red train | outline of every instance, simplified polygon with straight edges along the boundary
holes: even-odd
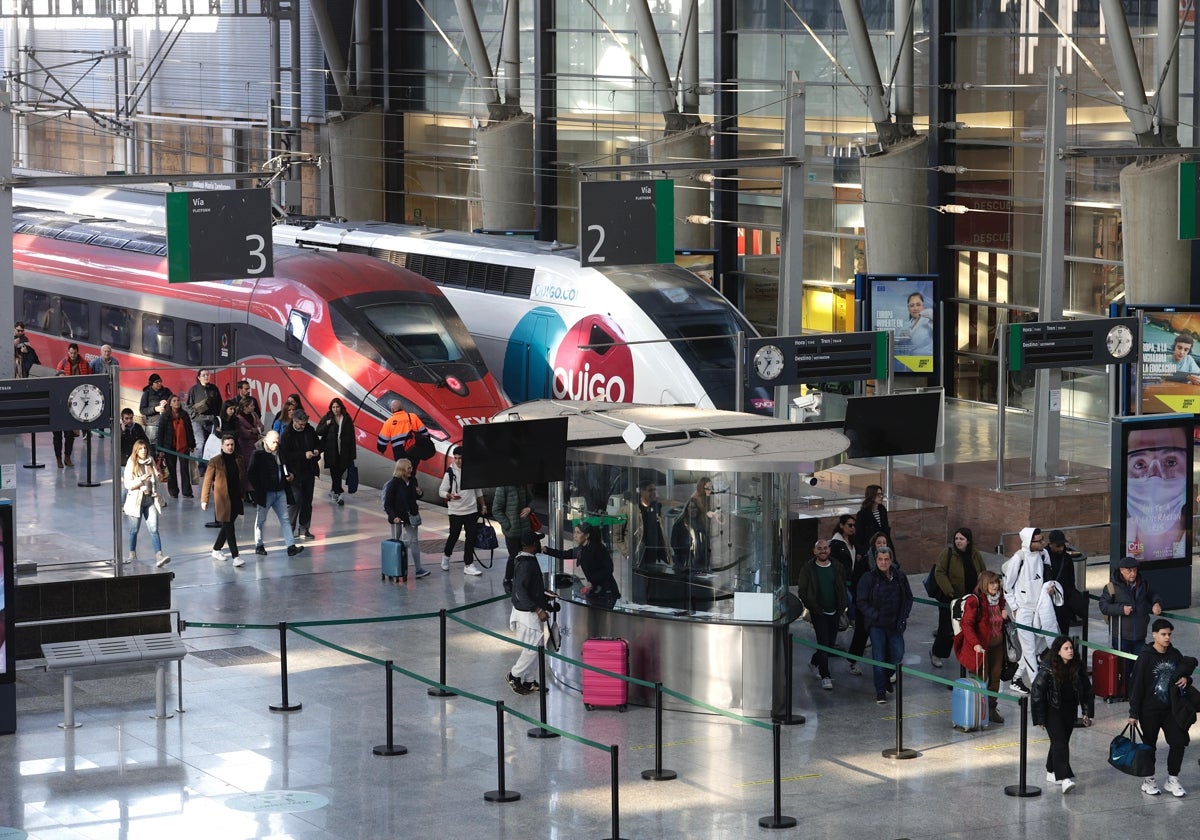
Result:
[[[300,393],[315,423],[333,397],[341,397],[356,427],[362,480],[378,485],[392,474],[392,460],[377,454],[376,437],[394,399],[421,418],[441,445],[460,439],[463,424],[483,422],[508,405],[461,320],[437,286],[417,274],[373,258],[347,253],[328,253],[275,246],[274,277],[184,284],[168,284],[165,234],[162,228],[17,206],[14,211],[15,310],[44,362],[55,365],[73,340],[87,358],[97,355],[101,344],[110,344],[121,365],[122,404],[136,407],[150,372],[159,372],[172,392],[183,393],[195,382],[194,368],[213,367],[222,393],[231,397],[238,379],[248,379],[269,420],[289,393]],[[422,465],[439,478],[443,458]]]

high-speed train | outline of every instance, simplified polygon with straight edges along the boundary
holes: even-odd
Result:
[[[734,409],[736,333],[757,336],[752,326],[722,295],[694,274],[674,264],[615,267],[580,267],[577,248],[507,237],[459,233],[389,223],[282,222],[273,227],[276,244],[367,254],[413,270],[440,286],[475,339],[491,372],[497,377],[508,398],[516,402],[544,398],[693,405]],[[749,394],[746,407],[766,408],[770,394]]]
[[[102,344],[110,344],[121,365],[122,404],[136,406],[151,371],[160,373],[170,391],[182,394],[195,382],[195,367],[216,367],[218,386],[227,397],[234,393],[236,379],[248,379],[267,419],[277,412],[288,393],[299,393],[315,424],[333,397],[341,398],[356,428],[362,480],[378,486],[391,475],[394,463],[376,452],[377,436],[394,400],[421,418],[442,443],[460,440],[463,425],[483,422],[508,405],[464,325],[438,287],[413,272],[366,256],[275,247],[272,278],[168,284],[165,231],[159,227],[20,206],[20,197],[13,218],[15,309],[42,360],[52,366],[66,354],[67,343],[75,341],[85,356],[95,355]],[[421,465],[440,474],[441,457]]]

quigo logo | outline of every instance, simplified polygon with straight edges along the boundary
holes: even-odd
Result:
[[[581,319],[563,337],[555,357],[553,388],[553,398],[560,399],[629,402],[633,400],[634,372],[631,352],[619,327],[606,316],[594,314]]]

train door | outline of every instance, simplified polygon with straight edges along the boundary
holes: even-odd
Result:
[[[566,332],[561,316],[549,308],[540,307],[529,312],[523,317],[510,338],[505,352],[502,378],[502,386],[507,396],[515,403],[552,397],[553,369],[550,352]]]
[[[236,320],[240,315],[230,298],[222,298],[219,302],[220,315],[217,322],[211,326],[210,345],[211,364],[216,370],[214,381],[225,400],[233,398],[236,393],[236,382],[242,378],[242,373],[234,367],[239,362],[238,331]]]

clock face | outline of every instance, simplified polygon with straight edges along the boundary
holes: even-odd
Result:
[[[1106,338],[1107,349],[1114,358],[1124,358],[1133,350],[1133,336],[1131,331],[1126,325],[1118,324],[1110,329]]]
[[[756,372],[761,379],[769,381],[775,379],[783,372],[784,360],[783,352],[778,346],[767,344],[758,349],[753,358],[753,364]]]
[[[102,391],[93,384],[83,384],[72,389],[67,399],[67,408],[72,417],[81,422],[90,423],[98,419],[104,411],[105,399]]]

